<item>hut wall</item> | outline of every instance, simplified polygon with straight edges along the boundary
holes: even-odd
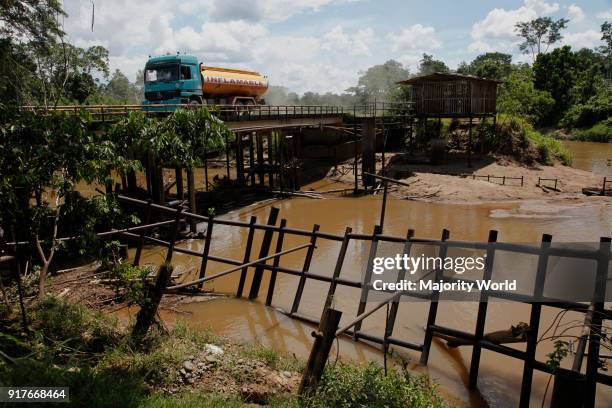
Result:
[[[469,116],[473,114],[485,114],[495,112],[497,84],[478,81],[457,80],[459,81],[432,81],[413,84],[413,99],[417,115],[448,116]]]

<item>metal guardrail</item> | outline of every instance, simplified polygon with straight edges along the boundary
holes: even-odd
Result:
[[[265,120],[284,118],[303,118],[340,116],[377,117],[401,113],[410,112],[413,104],[409,103],[398,103],[374,102],[361,105],[355,105],[351,107],[323,105],[204,105],[182,104],[136,105],[60,105],[52,107],[29,105],[21,107],[23,109],[42,114],[49,112],[63,112],[69,114],[79,115],[83,112],[88,112],[96,122],[112,122],[132,112],[144,112],[148,114],[161,116],[169,114],[178,109],[197,109],[203,107],[207,107],[222,120],[226,122],[242,121]]]

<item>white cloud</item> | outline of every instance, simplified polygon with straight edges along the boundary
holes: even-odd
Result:
[[[532,9],[538,13],[538,15],[546,15],[554,13],[559,11],[560,7],[558,3],[549,3],[545,1],[541,0],[524,0],[525,7]]]
[[[601,34],[599,31],[592,29],[586,30],[588,31],[566,34],[565,35],[561,42],[562,45],[569,45],[576,49],[585,48],[592,48],[599,44],[601,39]]]
[[[420,50],[426,50],[440,48],[442,44],[436,37],[435,30],[432,26],[424,26],[420,24],[416,24],[410,27],[402,29],[399,33],[391,33],[387,36],[391,42],[391,47],[393,51]]]
[[[468,46],[468,50],[474,52],[480,52],[493,49],[499,50],[510,51],[512,47],[516,46],[517,40],[514,26],[518,23],[533,20],[539,16],[546,15],[559,11],[560,7],[558,3],[551,3],[541,0],[524,0],[523,5],[516,9],[507,10],[503,8],[495,8],[488,13],[485,18],[473,24],[471,32],[472,43]]]
[[[324,35],[322,41],[321,49],[328,51],[336,51],[345,52],[351,55],[358,55],[367,56],[371,55],[370,46],[374,40],[374,31],[370,27],[361,29],[354,33],[350,34],[345,32],[342,26],[338,25]]]
[[[572,23],[576,23],[581,21],[585,19],[585,15],[583,11],[579,6],[575,4],[571,4],[568,8],[568,18]]]
[[[610,10],[599,12],[597,15],[598,18],[603,19],[612,19],[612,9],[608,9]]]

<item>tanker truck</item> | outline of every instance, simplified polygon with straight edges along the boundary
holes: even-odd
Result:
[[[169,105],[189,104],[194,105],[206,104],[251,105],[264,103],[261,97],[267,90],[268,82],[266,77],[256,72],[234,69],[205,66],[194,56],[178,54],[154,57],[150,57],[145,66],[144,86],[145,98],[142,105],[148,108],[163,107]]]

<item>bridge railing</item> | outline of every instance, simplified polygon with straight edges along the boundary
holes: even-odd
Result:
[[[224,121],[245,121],[288,118],[339,116],[345,115],[347,111],[346,107],[338,106],[316,105],[204,105]],[[161,115],[168,114],[178,109],[197,109],[203,105],[177,104],[160,104],[158,105],[64,105],[52,107],[34,106],[22,106],[23,109],[42,114],[49,112],[63,112],[70,114],[78,115],[82,112],[87,112],[93,117],[94,121],[114,121],[132,112],[145,112],[152,115]]]
[[[262,120],[285,118],[304,118],[338,116],[369,117],[379,117],[402,116],[409,114],[412,110],[413,104],[409,102],[405,103],[379,102],[375,101],[350,107],[342,106],[320,105],[204,105],[225,122]],[[49,112],[63,112],[76,115],[86,112],[91,115],[94,121],[107,122],[115,121],[132,112],[145,112],[151,115],[166,115],[180,108],[185,109],[197,109],[203,105],[184,104],[130,105],[61,105],[49,107],[30,105],[21,108],[42,114]]]

